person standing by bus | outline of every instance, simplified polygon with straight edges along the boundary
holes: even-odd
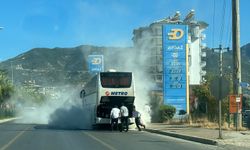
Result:
[[[132,112],[134,119],[135,117],[135,122],[137,127],[140,132],[141,130],[140,126],[143,126],[144,129],[147,127],[142,123],[141,118],[141,113],[140,112],[136,110],[135,105],[133,108],[133,112]]]
[[[116,125],[116,131],[118,128],[118,120],[120,116],[120,110],[116,104],[113,109],[112,107],[112,109],[110,113],[111,124],[111,128],[112,132],[114,128],[114,125]]]
[[[121,114],[121,126],[120,131],[122,132],[124,128],[125,125],[126,129],[125,131],[127,132],[128,130],[128,116],[129,114],[128,109],[124,104],[123,102],[120,108]]]

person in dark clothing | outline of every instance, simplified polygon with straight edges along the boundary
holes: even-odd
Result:
[[[133,112],[132,112],[134,119],[135,117],[135,122],[137,127],[140,132],[141,130],[140,126],[142,126],[145,130],[146,126],[142,123],[141,119],[141,115],[140,112],[136,110],[135,105],[133,108]]]

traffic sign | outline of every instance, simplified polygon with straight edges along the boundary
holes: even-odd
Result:
[[[103,58],[104,59],[103,55],[89,55],[88,58],[88,68],[91,73],[95,73],[100,72],[104,70],[104,62]]]
[[[236,102],[240,102],[241,101],[241,97],[236,97]]]
[[[240,82],[240,86],[243,88],[245,88],[250,87],[250,84],[246,82]]]
[[[222,82],[221,86],[222,86],[221,92],[221,96],[219,92],[220,92],[219,86],[220,88],[219,82],[220,84],[220,79],[218,78],[214,78],[211,82],[210,87],[210,91],[213,96],[218,100],[221,100],[228,96],[228,95],[230,91],[230,83],[226,78],[222,78]]]
[[[232,113],[237,113],[237,110],[241,112],[242,108],[242,103],[241,98],[242,100],[242,94],[241,96],[233,95],[229,95],[229,112]],[[236,100],[239,96],[240,100],[240,102],[236,102]]]

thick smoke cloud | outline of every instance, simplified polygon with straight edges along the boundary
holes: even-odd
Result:
[[[45,103],[39,105],[39,106],[32,103],[26,105],[30,107],[25,107],[19,110],[18,113],[21,118],[16,121],[19,123],[24,123],[47,124],[51,127],[55,128],[72,129],[91,129],[91,124],[89,112],[82,107],[82,103],[79,94],[82,87],[68,86],[64,86],[66,87],[61,87],[54,91],[53,95],[57,95],[56,99],[47,98]],[[133,72],[135,83],[136,92],[135,99],[135,105],[142,114],[143,122],[150,122],[150,115],[146,107],[150,103],[149,92],[153,84],[146,69],[149,65],[149,61],[147,59],[150,54],[145,50],[150,47],[145,45],[145,49],[139,49],[129,48],[125,51],[115,50],[108,50],[104,52],[105,66],[105,70],[111,69],[115,69],[118,71],[129,71]]]
[[[52,128],[69,129],[89,129],[91,128],[89,115],[82,107],[81,99],[79,98],[79,94],[80,88],[77,88],[73,86],[72,87],[68,87],[63,89],[62,86],[59,91],[54,91],[54,94],[56,94],[59,96],[55,99],[47,99],[45,103],[41,105],[37,106],[36,105],[31,103],[25,105],[29,106],[27,107],[23,107],[19,109],[18,108],[18,113],[19,119],[16,120],[17,123],[27,123],[42,124],[46,124],[50,127]]]
[[[18,119],[17,122],[22,123],[28,123],[47,124],[51,127],[55,128],[74,129],[90,129],[91,125],[90,116],[88,110],[83,109],[81,100],[79,96],[80,91],[81,87],[70,86],[66,87],[67,86],[59,88],[53,94],[57,95],[56,99],[47,98],[45,103],[41,105],[37,106],[31,103],[27,106],[33,106],[30,108],[23,108],[19,111],[19,115],[22,119]],[[153,87],[153,83],[148,72],[148,69],[151,64],[149,60],[151,43],[149,43],[142,41],[140,48],[110,48],[101,51],[104,56],[104,60],[105,72],[109,69],[115,69],[118,71],[126,71],[133,72],[133,75],[135,83],[135,105],[137,109],[142,113],[142,117],[145,123],[150,122],[151,119],[149,109],[150,105],[150,101],[149,92]],[[86,52],[83,48],[83,56],[86,57]],[[144,33],[144,37],[150,34]],[[91,51],[86,50],[90,52],[87,52],[91,54]],[[62,82],[60,85],[64,85]]]
[[[128,49],[124,51],[118,50],[107,50],[105,54],[104,55],[105,68],[106,70],[111,69],[115,69],[118,71],[129,71],[133,72],[134,77],[136,94],[135,97],[135,105],[138,111],[139,110],[142,114],[142,118],[145,122],[149,122],[151,121],[150,112],[150,101],[149,92],[152,88],[154,84],[152,80],[148,71],[149,66],[152,65],[149,59],[151,54],[151,53],[150,49],[152,44],[149,42],[143,41],[142,40],[140,44],[139,42],[140,48],[128,48]],[[151,33],[144,33],[144,37],[149,37]]]

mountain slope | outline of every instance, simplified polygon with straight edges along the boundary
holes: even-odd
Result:
[[[121,66],[127,65],[129,57],[133,56],[137,59],[144,57],[145,54],[137,54],[133,48],[104,47],[100,47],[85,45],[72,48],[55,48],[51,49],[47,48],[36,48],[31,50],[16,57],[0,63],[0,69],[7,71],[10,78],[12,79],[12,73],[13,75],[13,80],[16,85],[22,84],[28,81],[34,81],[39,85],[74,84],[78,84],[82,82],[87,81],[90,77],[87,66],[87,59],[88,55],[93,54],[100,54],[104,55],[104,59],[105,69],[114,68],[125,68]],[[241,51],[242,59],[242,81],[250,83],[250,43],[242,47]],[[206,70],[208,74],[219,75],[219,53],[215,53],[208,49],[207,52],[207,56],[205,60],[207,63]],[[232,73],[233,66],[232,63],[232,51],[223,53],[223,73],[228,75]],[[138,65],[135,61],[131,64]]]
[[[90,77],[88,73],[87,63],[87,59],[88,55],[93,54],[105,54],[108,50],[117,53],[121,51],[126,51],[131,48],[122,48],[100,47],[84,45],[73,48],[55,48],[51,49],[45,48],[35,48],[29,51],[18,56],[8,60],[0,63],[0,68],[7,71],[10,78],[12,78],[12,72],[13,74],[13,79],[15,84],[19,85],[25,82],[31,82],[35,81],[36,84],[41,85],[69,84],[75,84],[79,82],[84,82],[81,80],[86,79],[86,80]]]
[[[250,43],[241,48],[241,65],[242,81],[250,83]],[[212,74],[215,75],[219,75],[219,53],[217,52],[212,52],[212,50],[207,50],[207,55],[206,60],[207,64],[206,68],[207,72]],[[228,74],[232,74],[233,68],[233,55],[232,51],[227,52],[223,53],[223,74],[228,75]]]

